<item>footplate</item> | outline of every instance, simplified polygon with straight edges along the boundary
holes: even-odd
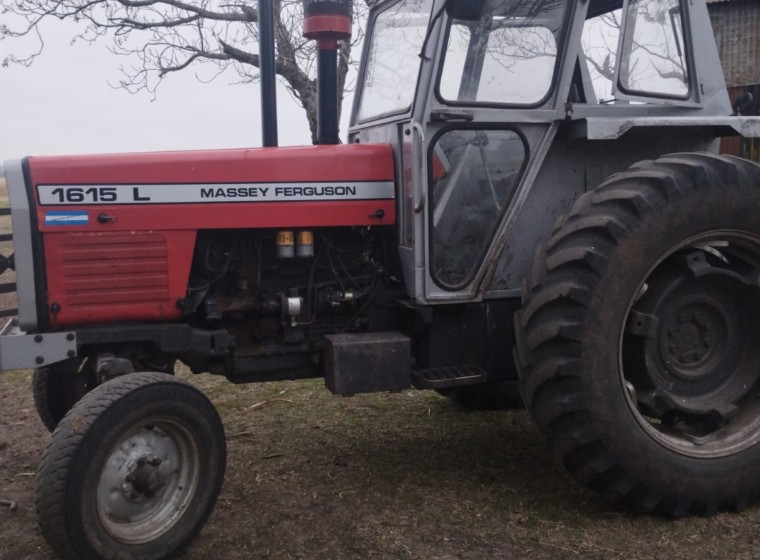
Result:
[[[461,366],[454,366],[431,368],[412,371],[412,382],[415,387],[419,389],[439,389],[485,382],[487,378],[487,374],[484,370],[477,366],[471,365],[465,365]]]

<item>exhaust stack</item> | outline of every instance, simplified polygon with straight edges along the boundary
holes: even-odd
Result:
[[[318,127],[316,144],[339,144],[337,73],[337,53],[341,41],[350,39],[352,32],[352,0],[303,0],[304,13],[303,36],[317,42],[317,102],[318,106],[317,117]]]
[[[262,146],[267,147],[276,147],[278,143],[276,88],[276,66],[274,28],[274,17],[273,0],[258,0],[259,24],[261,108],[262,116]]]

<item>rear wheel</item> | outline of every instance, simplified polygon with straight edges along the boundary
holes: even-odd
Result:
[[[74,559],[94,559],[155,560],[173,557],[187,545],[202,527],[213,509],[224,476],[226,451],[222,424],[212,404],[195,388],[168,375],[159,373],[135,373],[104,383],[81,399],[59,424],[44,455],[37,479],[37,512],[39,525],[47,541],[59,556]]]
[[[609,179],[596,191],[581,198],[537,258],[522,311],[518,315],[518,356],[523,394],[529,409],[566,467],[587,486],[640,507],[676,516],[692,511],[711,514],[723,507],[742,508],[760,489],[760,346],[754,341],[760,326],[760,224],[756,214],[760,204],[760,167],[738,159],[696,154],[678,154],[638,165]]]

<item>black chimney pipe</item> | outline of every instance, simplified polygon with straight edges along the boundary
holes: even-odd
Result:
[[[352,28],[352,0],[303,0],[304,16],[304,37],[316,40],[317,54],[317,144],[339,144],[338,101],[339,93],[337,89],[338,74],[337,65],[340,42],[350,39]]]
[[[273,0],[258,0],[259,45],[260,65],[261,108],[262,116],[262,146],[267,147],[276,147],[278,143],[276,88],[276,79]]]
[[[337,79],[337,49],[329,48],[319,48],[317,52],[317,102],[318,106],[317,125],[317,144],[339,144],[338,102]]]

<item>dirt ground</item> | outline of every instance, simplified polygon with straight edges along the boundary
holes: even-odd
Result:
[[[525,412],[466,412],[436,394],[412,391],[347,398],[332,397],[319,380],[233,387],[227,380],[181,373],[211,396],[223,418],[228,440],[228,467],[222,494],[209,523],[182,558],[186,560],[217,559],[372,559],[469,560],[523,558],[758,558],[760,509],[757,504],[741,514],[725,513],[709,519],[691,518],[675,521],[630,512],[612,505],[578,486],[550,457]],[[17,501],[18,509],[0,508],[0,560],[47,560],[53,558],[36,527],[34,507],[35,471],[49,436],[37,418],[31,396],[29,371],[0,375],[0,498]]]

